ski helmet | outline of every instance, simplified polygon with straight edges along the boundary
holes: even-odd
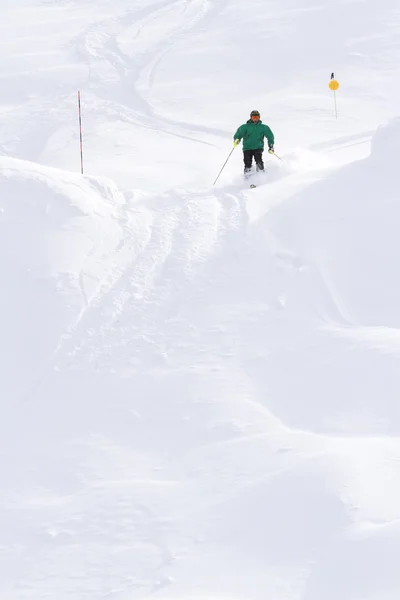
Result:
[[[252,112],[251,110],[250,117],[256,116],[260,117],[260,112],[256,110],[253,110]]]

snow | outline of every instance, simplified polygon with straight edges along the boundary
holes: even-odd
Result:
[[[164,599],[397,600],[399,596],[400,507],[399,300],[398,272],[400,211],[398,200],[400,120],[398,116],[400,11],[395,1],[338,2],[209,0],[15,1],[12,7],[0,0],[0,62],[1,68],[0,161],[0,597],[9,600],[52,598],[133,600],[156,595]],[[258,188],[250,190],[242,181],[241,149],[236,150],[216,186],[211,185],[231,148],[233,132],[255,107],[276,134],[276,151],[285,161],[266,155],[267,176],[257,175]],[[76,90],[82,90],[85,176],[80,175]],[[333,70],[341,84],[336,122],[328,81]]]

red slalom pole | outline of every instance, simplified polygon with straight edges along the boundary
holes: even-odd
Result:
[[[83,146],[82,127],[82,123],[81,102],[81,98],[80,91],[78,91],[78,105],[79,123],[80,143],[80,152],[81,168],[81,172],[82,176],[84,172],[83,165]]]

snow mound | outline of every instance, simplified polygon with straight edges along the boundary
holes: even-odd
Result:
[[[378,165],[383,168],[398,170],[398,157],[400,150],[400,117],[397,117],[388,124],[384,126],[379,127],[373,139],[371,156],[373,160],[374,164]]]
[[[0,299],[0,353],[2,357],[0,397],[8,391],[8,383],[16,379],[19,370],[33,377],[42,363],[60,342],[63,336],[74,326],[109,277],[119,260],[118,250],[123,242],[123,216],[124,200],[113,184],[105,180],[89,178],[2,156],[0,160],[0,277],[5,290]]]
[[[400,433],[400,414],[398,400],[400,388],[400,376],[397,368],[400,352],[400,288],[398,277],[400,206],[398,202],[399,172],[393,164],[392,148],[397,144],[399,122],[395,121],[377,133],[371,156],[346,167],[304,190],[272,209],[258,224],[259,229],[269,240],[286,281],[283,297],[286,313],[290,320],[278,327],[280,344],[286,345],[284,365],[292,365],[282,381],[281,357],[272,357],[256,376],[273,391],[271,408],[286,424],[315,431],[377,435],[383,432],[395,434]],[[301,389],[302,402],[297,405],[292,401]]]
[[[398,234],[400,223],[400,209],[398,201],[398,193],[400,178],[396,162],[398,141],[400,137],[400,120],[396,120],[386,127],[379,130],[374,138],[371,156],[346,167],[313,186],[296,195],[269,215],[269,222],[274,224],[286,240],[293,240],[297,253],[319,271],[344,321],[356,325],[400,328],[400,287],[397,282],[397,258],[399,250]]]

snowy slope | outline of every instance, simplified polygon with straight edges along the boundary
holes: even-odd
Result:
[[[376,132],[369,157],[371,130],[395,115],[398,89],[400,13],[395,3],[353,2],[327,3],[202,0],[39,3],[19,0],[11,7],[0,1],[2,79],[5,88],[0,134],[0,279],[3,291],[0,297],[0,596],[9,600],[49,598],[131,599],[154,595],[167,598],[227,597],[284,600],[397,600],[399,595],[400,499],[398,258],[399,254],[398,158],[400,121],[396,119]],[[251,191],[242,185],[239,149],[215,189],[209,186],[230,148],[233,129],[257,106],[274,130],[284,165],[268,156],[268,182]],[[87,177],[80,177],[75,103],[77,86],[82,88]],[[334,68],[342,82],[339,121],[335,122],[326,81]]]

